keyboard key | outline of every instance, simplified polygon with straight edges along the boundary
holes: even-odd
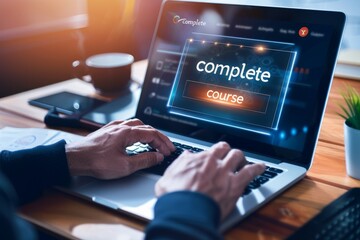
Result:
[[[136,151],[139,147],[140,146],[132,145],[134,146],[130,146],[126,148],[126,150],[131,151]]]
[[[255,178],[255,182],[256,180],[259,184],[263,185],[262,184],[266,183],[269,179],[269,178],[263,176],[259,176]]]
[[[261,186],[258,182],[254,181],[251,181],[248,186],[250,189],[256,189],[260,187]]]
[[[263,176],[269,178],[273,178],[278,175],[276,174],[278,173],[271,172],[266,170],[262,175]]]
[[[199,148],[193,147],[191,150],[194,152],[200,152],[204,150]]]
[[[155,152],[156,150],[152,148],[143,148],[135,151],[138,153],[138,154],[148,152]]]
[[[266,170],[273,172],[274,172],[279,174],[283,172],[283,170],[277,168],[271,167],[270,168]]]
[[[244,191],[242,196],[245,196],[251,193],[251,189],[247,187],[246,187]]]
[[[179,148],[177,148],[174,153],[174,154],[179,155],[184,151],[183,149]]]
[[[192,149],[192,147],[188,145],[183,144],[178,147],[180,147],[184,149]]]

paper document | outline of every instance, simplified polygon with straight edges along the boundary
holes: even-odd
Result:
[[[345,78],[360,80],[360,50],[350,49],[344,49],[346,50],[341,50],[339,54],[337,64],[335,70],[335,76]]]
[[[57,142],[63,139],[68,143],[80,140],[82,136],[56,130],[37,128],[19,128],[5,127],[0,130],[0,151],[4,150],[8,150],[13,151],[32,148],[41,145],[49,145]]]

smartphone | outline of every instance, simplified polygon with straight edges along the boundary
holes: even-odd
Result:
[[[97,99],[72,93],[70,92],[64,91],[54,94],[53,94],[35,99],[32,99],[28,101],[29,104],[35,106],[46,109],[51,109],[56,106],[56,110],[60,113],[68,115],[82,115],[108,102]]]

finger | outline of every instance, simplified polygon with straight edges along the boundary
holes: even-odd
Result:
[[[166,170],[167,171],[169,169],[183,169],[184,167],[183,165],[185,164],[186,166],[186,162],[194,160],[194,157],[188,155],[193,155],[195,154],[188,151],[189,150],[184,150],[171,164]],[[193,161],[195,162],[197,161]],[[190,159],[192,160],[189,160]]]
[[[257,163],[255,164],[247,165],[245,166],[237,172],[234,176],[234,180],[236,185],[240,187],[239,188],[241,191],[239,196],[241,195],[242,191],[249,183],[252,180],[257,176],[261,174],[265,171],[265,165],[261,163]]]
[[[225,170],[227,171],[234,172],[244,165],[245,165],[246,161],[245,157],[242,151],[237,149],[231,149],[226,156],[223,161],[223,165]]]
[[[161,139],[162,139],[164,143],[172,153],[174,150],[175,152],[176,148],[170,139],[165,135],[151,126],[149,125],[140,125],[142,126],[138,126],[136,127],[141,128],[154,129],[158,132],[157,133]]]
[[[176,148],[169,138],[165,135],[151,126],[147,125],[142,125],[144,126],[136,126],[139,128],[145,128],[153,130],[155,130],[155,132],[158,136],[163,142],[169,150],[171,152],[175,151],[176,149]]]
[[[112,121],[101,128],[105,128],[111,126],[118,125],[124,122],[123,120],[116,120]]]
[[[126,136],[127,146],[131,145],[137,142],[140,142],[148,144],[152,147],[156,149],[160,152],[165,155],[170,155],[171,151],[159,135],[157,130],[153,128],[142,128],[132,127],[129,132],[128,136]],[[117,134],[118,138],[119,136],[119,141],[124,141],[123,137],[125,137],[121,134]]]
[[[215,144],[208,150],[208,153],[212,154],[215,158],[219,159],[223,159],[227,154],[230,150],[231,149],[228,143],[224,142],[219,142]]]
[[[131,163],[133,172],[134,172],[141,169],[148,168],[155,165],[159,163],[164,159],[164,155],[160,153],[156,152],[150,152],[146,153],[142,153],[137,155],[132,156],[129,158]]]
[[[129,120],[124,121],[122,120],[116,120],[112,121],[104,126],[102,127],[104,128],[112,126],[123,125],[131,126],[144,125],[144,124],[141,120],[137,119],[131,119]]]
[[[176,150],[176,148],[173,144],[171,140],[165,135],[159,131],[157,130],[153,127],[149,125],[134,125],[135,127],[140,128],[147,129],[151,129],[156,130],[156,134],[158,134],[158,138],[159,137],[163,140],[163,144],[165,144],[171,152]],[[139,119],[138,121],[143,124]],[[131,126],[130,124],[129,126]]]
[[[171,152],[175,151],[176,149],[176,148],[170,139],[165,135],[159,131],[157,131],[157,132],[159,136],[166,145]]]
[[[155,187],[155,193],[156,197],[159,197],[166,193],[166,191],[164,187],[162,187],[162,182],[164,181],[164,177],[162,177],[156,182]]]
[[[135,118],[136,119],[132,119],[125,121],[124,120],[121,124],[123,125],[132,126],[140,126],[145,124],[140,120]]]

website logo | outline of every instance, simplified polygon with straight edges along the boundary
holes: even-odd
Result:
[[[194,27],[195,26],[205,26],[206,24],[206,22],[198,19],[194,20],[189,20],[186,18],[182,18],[178,15],[175,15],[173,18],[173,23],[176,24],[190,25]]]
[[[310,30],[306,27],[303,27],[299,29],[298,33],[300,37],[306,37],[308,35],[309,31]]]

